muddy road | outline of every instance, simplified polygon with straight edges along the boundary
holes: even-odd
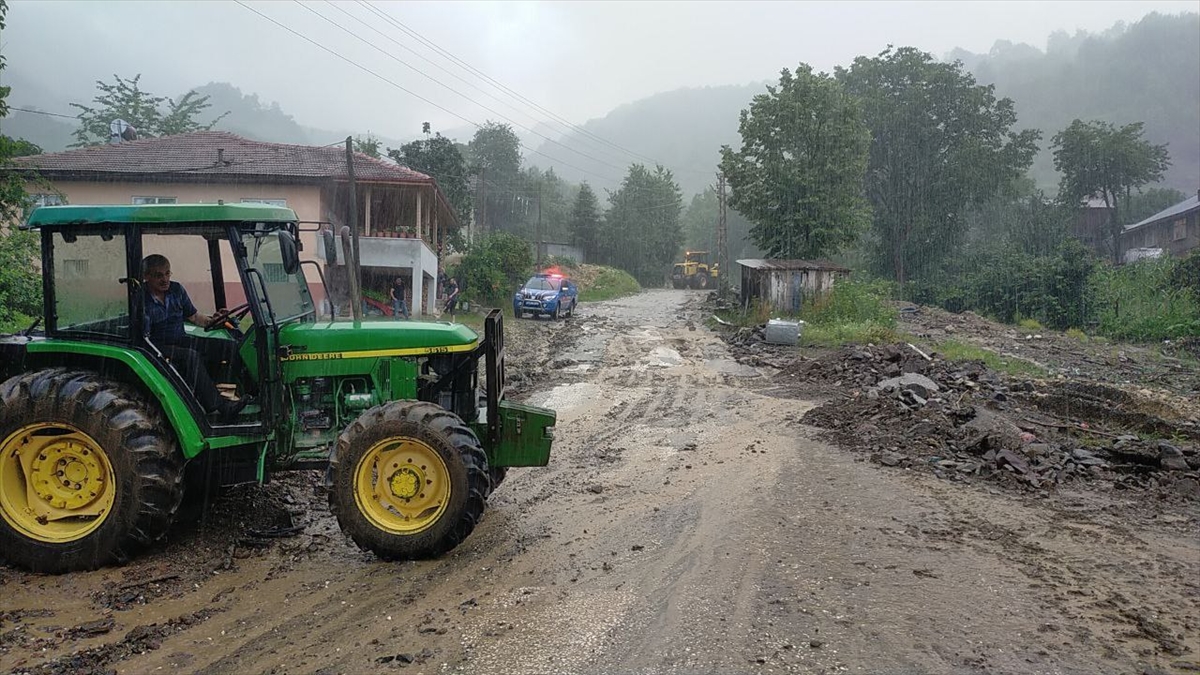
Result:
[[[0,672],[403,673],[1087,673],[1200,672],[1200,547],[1196,502],[1139,511],[1126,493],[1062,489],[1034,494],[939,480],[931,475],[874,465],[817,439],[819,432],[799,422],[818,397],[766,386],[771,368],[741,364],[703,323],[698,293],[653,290],[630,298],[581,307],[577,318],[557,323],[529,320],[507,328],[521,398],[558,409],[557,439],[550,468],[514,470],[492,497],[484,521],[464,544],[441,560],[383,564],[343,539],[325,508],[319,476],[296,473],[266,489],[224,496],[207,515],[180,526],[168,542],[124,567],[53,578],[0,568]]]

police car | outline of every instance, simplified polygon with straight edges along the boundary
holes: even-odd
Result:
[[[577,303],[578,289],[575,283],[561,274],[547,272],[533,275],[515,294],[513,300],[514,316],[519,319],[525,317],[526,313],[536,316],[544,314],[554,319],[573,315]]]

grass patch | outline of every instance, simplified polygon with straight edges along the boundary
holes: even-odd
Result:
[[[954,340],[948,340],[937,344],[937,350],[942,357],[948,360],[955,361],[977,360],[982,361],[992,370],[1019,377],[1043,377],[1048,374],[1044,369],[1037,365],[1019,358],[1003,356],[984,348],[967,343]]]
[[[1027,330],[1036,331],[1040,331],[1044,330],[1044,326],[1037,320],[1032,318],[1023,318],[1018,323],[1019,327]]]
[[[580,302],[594,302],[614,299],[636,294],[641,291],[641,287],[634,277],[623,270],[609,267],[592,266],[596,268],[593,274],[588,274],[586,279],[578,279],[580,288],[579,297]]]
[[[1064,333],[1068,337],[1083,342],[1088,342],[1088,336],[1081,330],[1077,328],[1070,328]]]
[[[807,324],[801,336],[801,342],[807,346],[836,347],[851,343],[864,344],[868,343],[883,344],[904,341],[905,337],[893,327],[870,321],[859,322],[824,324]]]

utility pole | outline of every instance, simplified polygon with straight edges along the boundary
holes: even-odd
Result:
[[[361,266],[356,183],[354,174],[353,137],[349,135],[346,140],[346,150],[349,196],[349,211],[352,248],[352,257],[347,255],[347,264],[352,266],[349,270],[351,293],[352,315],[355,321],[361,321],[362,315],[361,278],[360,274]]]
[[[718,193],[719,215],[717,234],[717,261],[719,265],[718,287],[720,295],[724,295],[730,287],[729,280],[730,271],[728,264],[727,215],[726,188],[726,180],[724,174],[719,172],[717,176],[718,180]]]
[[[541,180],[539,179],[537,185],[537,210],[536,255],[536,269],[541,272],[542,262],[542,213]]]
[[[478,228],[481,234],[485,233],[487,229],[485,220],[486,202],[486,168],[480,168],[478,188],[478,215],[479,219]]]

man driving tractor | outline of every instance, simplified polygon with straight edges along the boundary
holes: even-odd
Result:
[[[144,283],[145,331],[147,341],[156,346],[178,371],[207,412],[218,414],[223,421],[232,421],[246,406],[251,399],[244,397],[235,401],[222,396],[213,382],[207,364],[223,364],[226,369],[231,368],[236,360],[235,343],[231,341],[192,338],[184,329],[184,321],[203,328],[228,318],[223,309],[211,316],[199,313],[182,284],[171,280],[171,267],[169,259],[162,255],[153,254],[144,258],[142,267]]]

